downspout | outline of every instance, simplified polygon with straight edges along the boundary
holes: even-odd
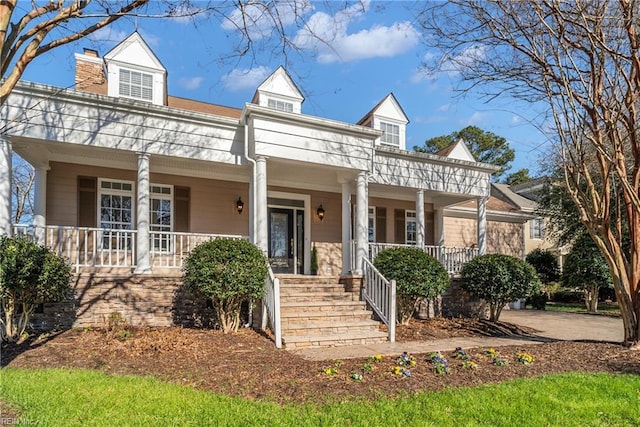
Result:
[[[255,207],[256,191],[255,193],[256,171],[256,163],[254,159],[250,158],[248,151],[249,145],[249,127],[246,120],[246,117],[243,117],[244,127],[244,152],[243,154],[246,161],[252,165],[251,171],[252,175],[250,188],[251,188],[250,200],[251,222],[251,239],[255,245],[255,236],[256,224]],[[253,324],[253,300],[249,300],[248,317],[248,321],[243,327],[251,327]]]

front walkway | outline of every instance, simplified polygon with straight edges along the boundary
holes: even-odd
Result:
[[[293,352],[308,360],[314,361],[356,358],[364,358],[377,354],[385,356],[391,356],[406,352],[418,354],[436,351],[452,351],[459,347],[465,348],[494,347],[536,344],[558,340],[587,340],[621,342],[623,338],[622,319],[608,316],[526,310],[504,310],[499,320],[536,329],[538,333],[527,336],[518,336],[497,338],[489,337],[467,337],[422,341],[386,343],[294,350]]]

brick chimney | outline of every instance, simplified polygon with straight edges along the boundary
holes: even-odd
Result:
[[[75,54],[76,62],[75,87],[77,91],[82,91],[105,95],[107,95],[107,81],[104,70],[104,64],[102,59],[98,55],[98,51],[85,48],[83,54]]]

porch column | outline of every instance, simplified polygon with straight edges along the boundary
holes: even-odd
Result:
[[[268,252],[268,235],[267,184],[267,159],[264,157],[256,157],[256,198],[255,202],[256,228],[255,232],[256,238],[256,244],[266,255]]]
[[[342,274],[348,274],[351,270],[351,183],[345,180],[342,184]]]
[[[138,156],[137,183],[137,203],[136,226],[137,230],[136,239],[136,265],[135,274],[147,274],[151,272],[150,263],[150,253],[149,244],[150,236],[149,229],[150,201],[149,154],[140,152]]]
[[[47,176],[47,171],[50,169],[48,164],[40,165],[34,168],[35,172],[34,185],[34,214],[33,223],[35,227],[35,234],[37,243],[41,244],[45,243],[46,210],[46,198]]]
[[[424,190],[421,189],[416,192],[416,245],[421,248],[425,245],[425,223],[424,200]]]
[[[434,210],[434,224],[435,246],[444,246],[444,208],[439,208]]]
[[[5,136],[0,136],[0,235],[11,235],[12,215],[12,196],[11,192],[12,178],[12,145],[10,139]]]
[[[487,226],[486,205],[489,197],[481,197],[477,199],[477,232],[478,230],[477,240],[479,255],[483,255],[486,254],[487,248],[486,238]]]
[[[362,274],[362,263],[363,258],[367,257],[368,251],[368,193],[366,172],[362,171],[357,175],[356,204],[356,268],[354,272],[356,274]]]

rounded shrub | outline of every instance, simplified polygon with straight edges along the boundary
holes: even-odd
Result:
[[[534,267],[542,284],[547,284],[553,282],[557,282],[560,278],[558,261],[555,256],[551,251],[537,248],[526,255],[525,261]]]
[[[461,271],[461,284],[464,289],[485,300],[490,304],[490,321],[497,321],[503,308],[508,302],[527,297],[539,293],[540,289],[540,281],[534,268],[524,261],[511,256],[500,254],[490,254],[477,257],[464,265]]]
[[[0,320],[0,336],[1,340],[15,341],[23,334],[37,305],[46,302],[58,302],[67,298],[71,289],[71,269],[65,259],[56,255],[47,248],[36,244],[25,238],[19,238],[1,237],[0,242],[0,296],[2,316]]]
[[[224,332],[236,332],[240,325],[241,304],[246,300],[262,298],[265,279],[268,273],[267,260],[263,253],[254,245],[247,241],[240,239],[221,238],[205,242],[195,247],[187,257],[184,266],[184,284],[189,290],[210,300],[215,310],[218,324]]]
[[[420,249],[414,248],[390,248],[380,252],[374,260],[374,265],[386,279],[396,281],[397,299],[397,318],[403,324],[407,324],[421,298],[432,299],[441,294],[450,284],[450,279],[446,270],[437,260]]]

